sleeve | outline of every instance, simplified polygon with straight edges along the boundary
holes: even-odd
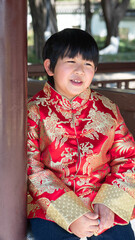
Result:
[[[115,214],[115,223],[122,224],[128,223],[130,221],[133,211],[135,203],[135,143],[133,138],[131,134],[128,130],[118,108],[117,109],[117,125],[115,130],[114,141],[110,151],[111,162],[110,163],[110,172],[106,178],[104,184],[102,185],[93,202],[93,204],[100,203],[105,205],[112,210]]]
[[[84,214],[92,210],[92,208],[88,209],[72,190],[69,189],[51,170],[47,168],[41,160],[41,152],[43,148],[47,148],[44,145],[44,138],[47,138],[46,134],[41,134],[41,127],[40,116],[39,111],[37,107],[31,107],[28,113],[28,130],[27,147],[27,151],[28,161],[27,159],[28,190],[30,195],[34,200],[38,206],[42,209],[44,213],[46,212],[48,217],[59,225],[63,228],[68,231],[70,224],[78,218]],[[47,157],[48,151],[43,151],[46,152],[44,157]]]

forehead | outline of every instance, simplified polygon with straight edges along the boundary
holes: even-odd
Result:
[[[66,55],[65,54],[63,58],[60,57],[60,59],[67,59],[65,58],[70,59],[76,59],[85,60],[93,62],[93,60],[91,60],[84,58],[84,56],[82,54],[78,53],[74,56]]]
[[[91,61],[93,60],[92,53],[89,49],[81,48],[76,47],[68,46],[65,50],[62,55],[59,56],[62,58],[67,57],[72,58],[80,56],[82,59],[91,60]]]

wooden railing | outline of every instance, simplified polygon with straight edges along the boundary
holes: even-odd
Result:
[[[104,80],[92,81],[92,86],[103,87],[108,87],[108,84],[110,88],[110,85],[113,85],[113,88],[127,89],[131,89],[130,85],[132,84],[130,83],[134,83],[134,86],[135,86],[135,78],[131,79],[122,79],[108,80]],[[135,90],[135,87],[134,87],[132,87],[132,90]]]
[[[116,72],[114,73],[118,72],[116,73],[121,72],[130,72],[135,71],[135,61],[133,62],[113,62],[103,63],[99,63],[97,73],[113,73]]]
[[[34,78],[32,79],[37,78],[41,77],[46,76],[45,70],[44,69],[43,64],[28,64],[28,78]]]

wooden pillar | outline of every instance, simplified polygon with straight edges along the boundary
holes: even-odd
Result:
[[[27,63],[26,48],[27,44],[26,37],[26,23],[27,13],[26,8],[27,4],[27,0],[0,0],[0,240],[25,240],[26,205],[26,172],[25,174],[26,166],[26,156],[25,152],[26,136],[26,87],[27,80],[26,69]]]

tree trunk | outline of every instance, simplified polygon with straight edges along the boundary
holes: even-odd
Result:
[[[127,9],[128,5],[130,1],[131,0],[121,0],[123,1],[115,0],[101,0],[101,4],[103,11],[103,13],[106,24],[107,31],[106,46],[110,44],[111,35],[112,36],[117,37],[119,36],[119,32],[118,27],[119,23],[122,19],[124,16]]]
[[[53,33],[57,31],[57,25],[55,7],[54,0],[29,0],[29,4],[31,12],[32,18],[32,22],[34,34],[34,50],[36,55],[38,59],[42,59],[42,51],[45,41],[45,30],[49,29],[51,33]]]
[[[85,30],[89,33],[91,33],[91,23],[92,15],[91,8],[91,4],[90,0],[85,0],[85,5],[84,3],[85,7],[85,27],[86,25]]]
[[[42,57],[42,51],[44,43],[44,33],[46,25],[46,0],[29,0],[29,4],[31,12],[32,18],[32,22],[34,34],[34,50],[36,55],[38,59],[41,59]]]
[[[48,24],[51,32],[52,34],[58,31],[57,25],[56,14],[55,4],[55,0],[50,0],[52,1],[49,0],[50,3],[48,11],[49,20]]]

